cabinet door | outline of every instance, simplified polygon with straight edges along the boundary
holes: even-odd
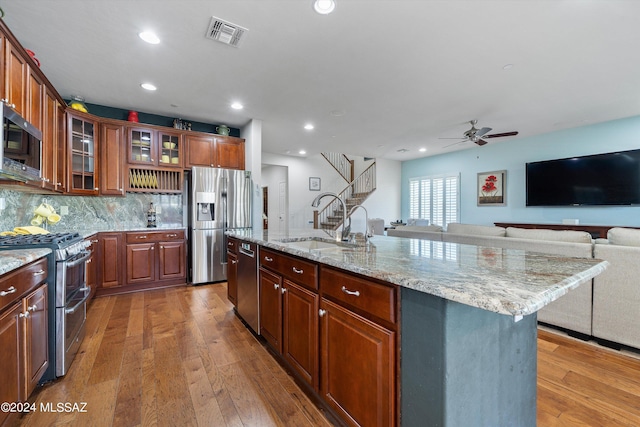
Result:
[[[157,157],[155,133],[153,130],[145,128],[128,128],[128,136],[127,140],[128,146],[128,159],[129,163],[147,165],[149,166],[157,164]]]
[[[158,165],[164,167],[173,167],[182,168],[184,163],[182,143],[182,137],[180,133],[176,133],[163,131],[158,131],[158,152],[160,153],[158,156]]]
[[[159,243],[159,257],[158,261],[159,267],[159,275],[158,279],[162,280],[186,278],[186,258],[185,249],[186,245],[184,241],[176,241],[172,242],[163,242]]]
[[[215,159],[217,167],[242,170],[245,168],[245,143],[243,139],[231,137],[223,137],[217,136],[215,139]]]
[[[288,280],[284,280],[283,286],[285,290],[283,297],[283,356],[294,370],[309,384],[317,391],[318,387],[318,295]]]
[[[322,297],[320,307],[323,311],[321,323],[321,356],[320,367],[322,374],[320,388],[321,394],[329,405],[351,426],[394,426],[396,417],[395,392],[395,333],[364,318]]]
[[[43,137],[42,144],[42,168],[43,188],[54,190],[57,189],[58,178],[56,168],[57,153],[56,153],[58,141],[57,140],[58,134],[57,127],[58,101],[53,93],[46,89],[45,91],[43,107],[43,120],[42,133]]]
[[[108,195],[125,196],[124,183],[124,176],[125,172],[123,150],[123,141],[124,129],[121,125],[105,123],[101,125],[100,151],[101,149],[101,178],[100,195]]]
[[[28,86],[27,81],[28,69],[28,65],[25,59],[17,48],[7,41],[5,51],[5,97],[9,103],[14,105],[13,109],[26,118],[27,114],[27,90]]]
[[[273,348],[280,353],[282,352],[282,298],[281,294],[282,282],[282,277],[261,268],[259,269],[260,292],[260,333]]]
[[[235,307],[237,304],[237,289],[238,281],[237,277],[238,271],[238,259],[236,254],[228,251],[227,254],[228,263],[227,268],[227,293],[228,299]]]
[[[21,330],[19,320],[19,316],[22,311],[22,302],[15,304],[0,316],[0,358],[0,365],[2,368],[2,382],[0,382],[0,402],[16,402],[21,401],[22,396],[21,391],[23,387],[21,373],[23,368],[21,362],[22,354],[20,334]],[[0,411],[0,425],[3,425],[11,413],[7,411]]]
[[[186,169],[192,166],[201,166],[212,167],[214,166],[214,162],[212,158],[213,153],[214,137],[199,135],[187,135],[185,140],[187,159]]]
[[[47,283],[37,289],[24,299],[24,311],[29,314],[24,317],[25,327],[25,366],[26,370],[25,387],[25,399],[32,393],[49,364],[48,351],[48,318],[47,295]]]
[[[126,245],[126,261],[127,271],[126,280],[127,284],[132,284],[148,282],[152,281],[156,279],[155,243],[143,243],[139,244],[130,244]]]
[[[28,96],[27,101],[27,115],[25,118],[38,129],[42,129],[43,121],[43,101],[45,89],[46,88],[39,76],[28,67],[27,69],[28,75],[27,79],[28,85],[27,92]]]
[[[90,245],[87,249],[91,251],[91,255],[86,264],[86,276],[85,274],[87,285],[91,287],[89,302],[94,297],[97,290],[97,266],[98,264],[97,259],[98,242],[99,242],[97,238],[93,238],[89,241]]]
[[[65,111],[66,107],[64,104],[57,102],[57,125],[56,130],[57,134],[56,141],[57,139],[56,154],[56,163],[55,167],[56,171],[56,190],[65,193],[68,189],[67,172],[68,168],[67,145],[68,147],[66,136],[66,116]]]
[[[122,278],[123,264],[121,255],[122,247],[122,233],[101,233],[99,238],[100,244],[100,248],[99,269],[100,275],[99,279],[101,287],[108,288],[117,287],[123,284]]]
[[[97,161],[98,157],[96,136],[98,131],[97,122],[75,113],[67,115],[69,118],[68,125],[70,157],[69,190],[70,193],[87,195],[98,195],[99,190],[97,168],[98,168]]]

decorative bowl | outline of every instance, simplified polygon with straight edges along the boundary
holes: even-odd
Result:
[[[166,149],[174,149],[176,147],[176,143],[170,142],[163,142],[163,147]]]

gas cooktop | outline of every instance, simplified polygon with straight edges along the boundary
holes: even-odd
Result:
[[[44,247],[54,249],[63,248],[82,240],[81,236],[77,232],[73,233],[69,232],[64,232],[62,233],[56,233],[32,235],[0,236],[0,249],[21,249],[33,247]]]

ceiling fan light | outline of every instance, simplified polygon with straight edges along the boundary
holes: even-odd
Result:
[[[314,9],[317,13],[325,15],[331,13],[335,8],[335,1],[333,0],[314,0],[314,4],[313,5]]]

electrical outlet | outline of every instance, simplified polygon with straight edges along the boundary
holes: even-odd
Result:
[[[69,211],[68,206],[60,206],[60,215],[68,215],[69,213]]]

